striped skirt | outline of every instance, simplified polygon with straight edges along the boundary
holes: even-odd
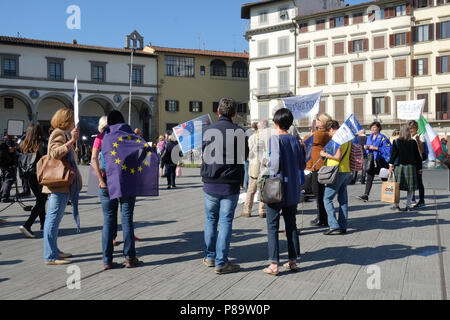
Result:
[[[413,192],[418,189],[418,187],[416,167],[412,165],[399,165],[397,166],[396,166],[394,171],[395,173],[395,177],[397,183],[398,181],[400,190],[405,191]]]

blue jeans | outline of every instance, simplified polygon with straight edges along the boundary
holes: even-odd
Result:
[[[121,205],[121,217],[124,242],[123,255],[128,259],[136,258],[134,231],[133,216],[136,197],[126,197],[111,200],[109,197],[109,193],[107,188],[99,188],[99,196],[102,206],[104,218],[104,223],[102,231],[102,242],[103,260],[104,264],[112,264],[114,247],[113,244],[114,235],[117,229],[117,215],[119,204]]]
[[[168,186],[176,187],[175,181],[176,177],[176,165],[175,165],[169,164],[171,165],[166,165],[166,169],[167,181]]]
[[[296,260],[300,255],[300,246],[296,223],[296,218],[297,208],[294,206],[279,208],[269,205],[267,205],[267,215],[266,215],[268,235],[268,243],[269,263],[279,263],[279,232],[280,212],[281,210],[284,219],[288,248],[288,254],[289,260]]]
[[[348,208],[348,203],[347,186],[350,181],[351,177],[351,172],[339,172],[337,182],[331,185],[326,185],[325,189],[324,198],[324,204],[327,212],[328,220],[328,224],[331,229],[340,229],[347,230]],[[339,208],[339,215],[338,220],[336,220],[334,208],[333,204],[333,200],[336,195],[338,196]]]
[[[57,241],[59,226],[64,214],[65,209],[69,198],[69,193],[52,193],[49,198],[47,211],[44,226],[44,261],[53,261],[59,259],[59,252],[57,244]]]
[[[228,259],[229,246],[232,232],[232,224],[236,207],[239,199],[239,194],[225,196],[213,195],[205,193],[205,208],[206,218],[204,232],[204,238],[206,246],[205,254],[207,259],[211,260],[215,260],[215,267],[221,267],[227,263]],[[219,225],[219,231],[217,231],[218,223]]]
[[[246,193],[248,191],[249,179],[249,161],[245,161],[244,167],[245,171],[244,180],[244,184],[243,186]]]

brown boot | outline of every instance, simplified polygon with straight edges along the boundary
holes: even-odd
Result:
[[[242,212],[241,215],[241,216],[246,217],[251,217],[251,214],[246,212]]]
[[[259,217],[264,218],[266,218],[266,213],[259,213]]]

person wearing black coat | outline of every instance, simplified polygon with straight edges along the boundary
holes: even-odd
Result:
[[[173,132],[169,139],[168,143],[166,143],[161,155],[161,161],[163,165],[164,165],[166,169],[167,183],[168,184],[167,189],[176,188],[176,182],[175,184],[176,174],[176,170],[178,159],[173,159],[177,154],[172,153],[175,147],[179,149],[179,145],[175,135],[174,136]],[[181,158],[183,155],[181,151],[179,151],[178,156]]]

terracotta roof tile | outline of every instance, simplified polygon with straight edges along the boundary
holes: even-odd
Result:
[[[249,54],[245,52],[239,52],[239,53],[219,51],[203,50],[190,49],[170,48],[155,46],[151,46],[155,51],[155,53],[162,52],[170,53],[189,54],[195,55],[216,56],[223,57],[242,58],[247,59],[249,58]]]
[[[0,44],[22,45],[29,46],[50,48],[59,49],[63,49],[85,51],[94,51],[103,53],[118,54],[130,54],[130,49],[120,48],[113,48],[107,47],[86,45],[69,43],[49,41],[32,39],[21,38],[4,36],[0,36]],[[156,55],[145,52],[142,50],[136,50],[135,53],[136,55],[145,56],[151,57]]]

